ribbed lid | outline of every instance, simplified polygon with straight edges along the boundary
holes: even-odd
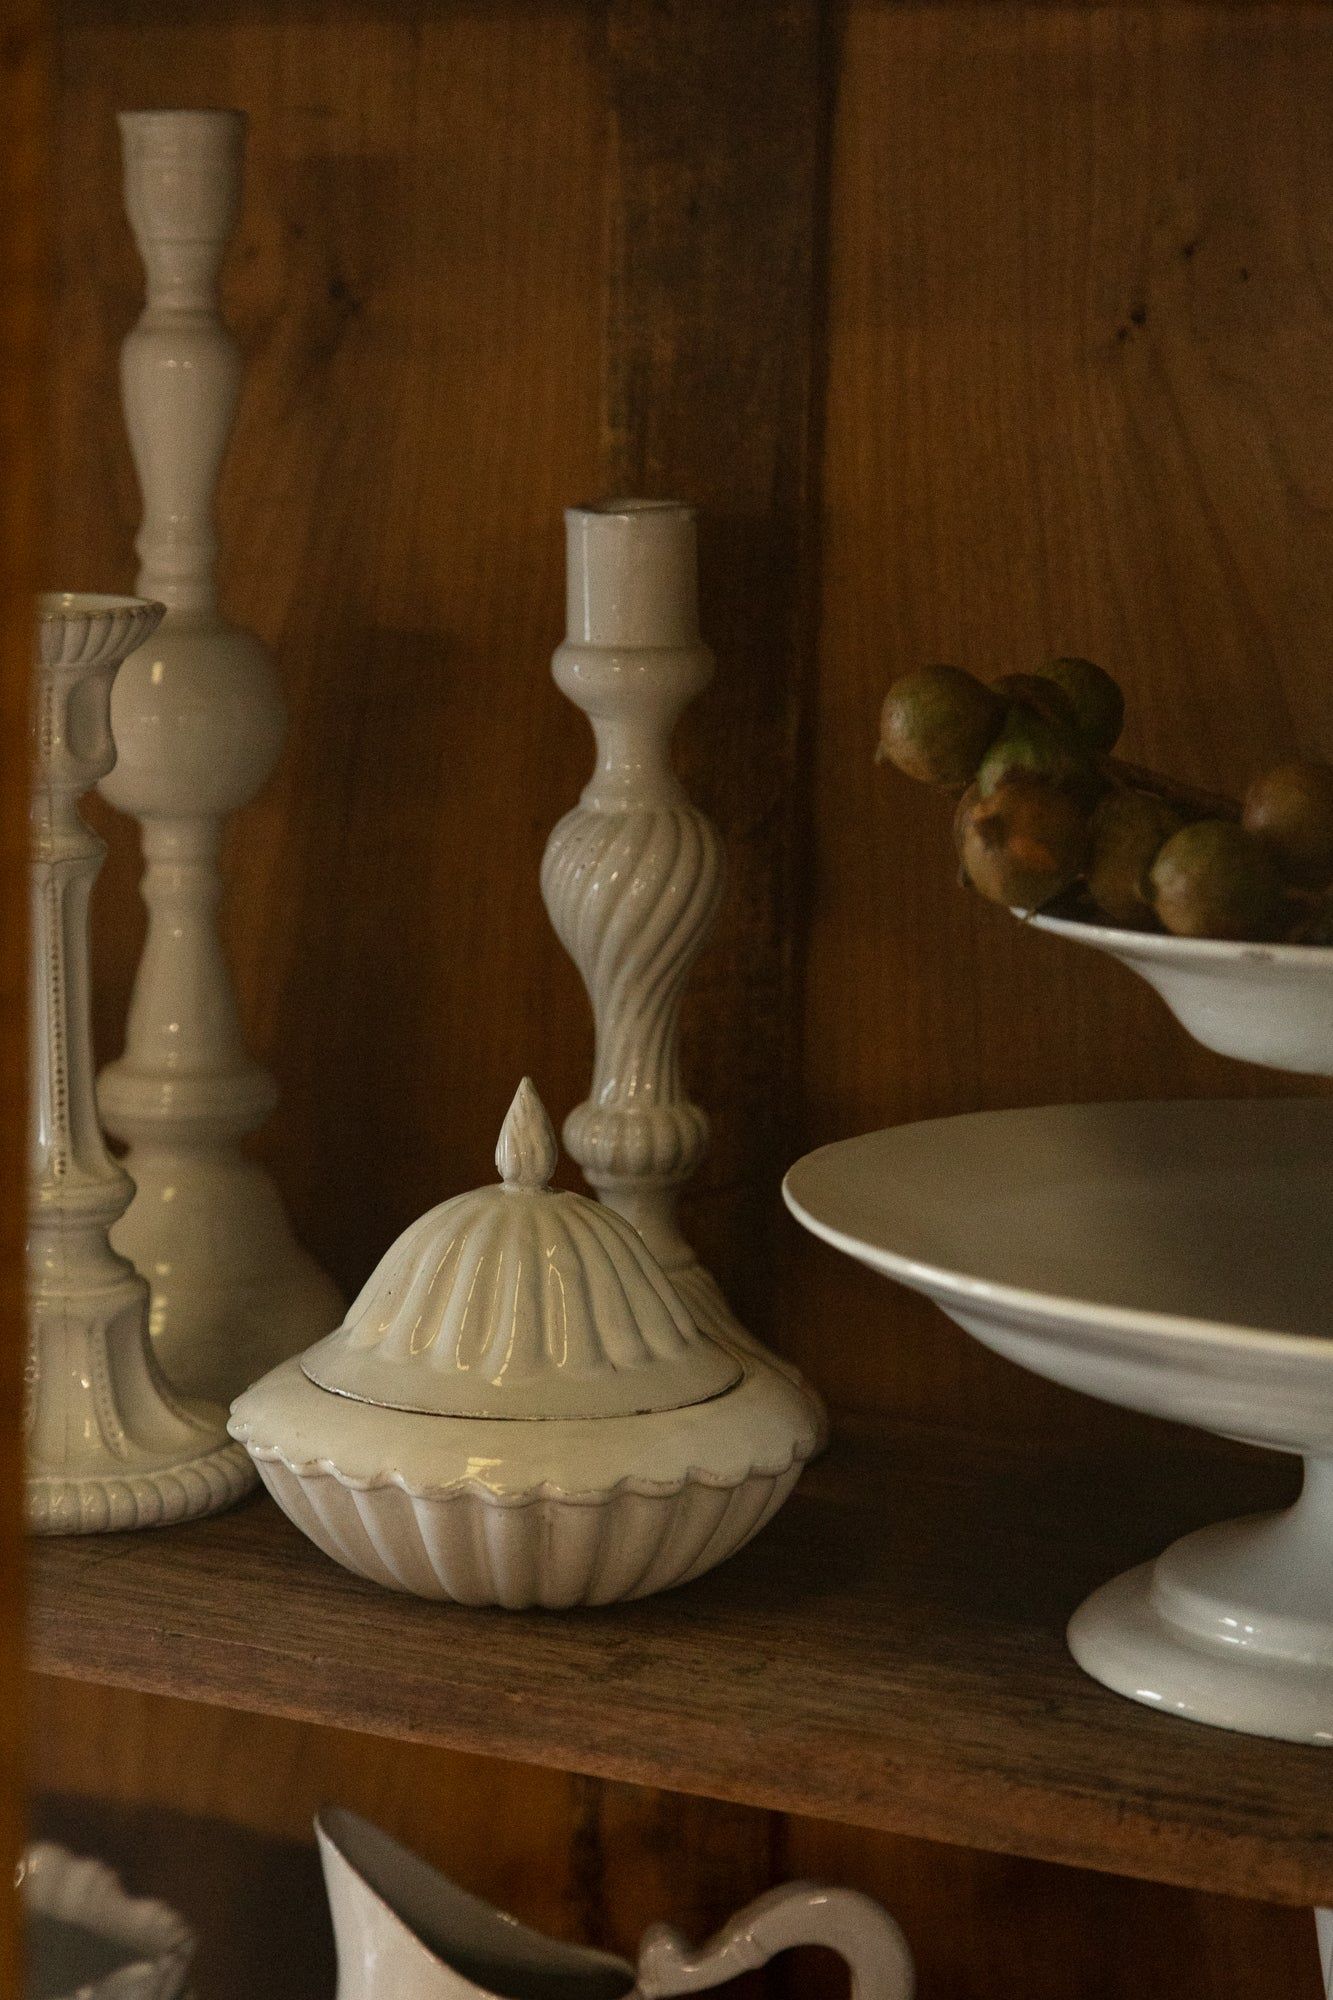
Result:
[[[559,1154],[550,1122],[530,1079],[523,1079],[505,1121],[495,1155],[502,1185],[454,1197],[413,1223],[387,1252],[338,1329],[302,1356],[303,1371],[316,1385],[356,1400],[415,1413],[490,1418],[603,1418],[666,1411],[702,1402],[734,1386],[743,1373],[737,1361],[702,1332],[634,1227],[598,1201],[548,1187]]]

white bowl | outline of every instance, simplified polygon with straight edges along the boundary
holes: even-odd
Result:
[[[1103,952],[1136,971],[1154,987],[1183,1026],[1201,1044],[1221,1054],[1301,1074],[1333,1076],[1333,946],[1244,943],[1143,933],[1070,919],[1037,915],[1022,919],[1041,930]]]
[[[683,1584],[729,1558],[765,1525],[786,1499],[819,1441],[819,1410],[807,1392],[770,1364],[738,1353],[743,1375],[737,1386],[691,1408],[619,1419],[489,1420],[372,1409],[314,1385],[296,1358],[273,1371],[233,1404],[230,1432],[244,1444],[270,1494],[298,1527],[336,1562],[387,1588],[466,1604],[563,1609],[641,1597]]]
[[[1287,1513],[1205,1530],[1095,1594],[1074,1616],[1068,1637],[1076,1659],[1098,1679],[1141,1702],[1222,1726],[1308,1742],[1333,1743],[1333,1229],[1329,1230],[1333,1101],[1282,1100],[1086,1106],[986,1113],[908,1125],[821,1149],[795,1165],[783,1186],[789,1208],[812,1232],[863,1263],[929,1297],[985,1345],[1043,1376],[1125,1406],[1300,1455],[1307,1461],[1304,1495]]]
[[[19,1872],[25,1918],[26,2000],[180,2000],[196,1946],[193,1933],[175,1911],[155,1900],[129,1897],[114,1872],[99,1860],[74,1855],[53,1842],[35,1842],[26,1852]]]

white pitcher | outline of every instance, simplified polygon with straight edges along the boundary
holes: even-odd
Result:
[[[830,1946],[850,1965],[852,2000],[911,2000],[916,1986],[911,1955],[900,1928],[876,1902],[854,1891],[798,1881],[762,1894],[697,1952],[669,1925],[653,1925],[641,1941],[637,1967],[611,1954],[549,1939],[457,1887],[376,1827],[344,1809],[328,1809],[317,1816],[316,1829],[335,1931],[338,1965],[337,2000],[660,2000],[713,1987],[797,1944]]]

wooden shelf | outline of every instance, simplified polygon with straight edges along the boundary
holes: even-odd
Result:
[[[1181,1443],[1164,1430],[1100,1458],[1026,1454],[951,1432],[906,1428],[832,1448],[774,1524],[740,1557],[686,1590],[633,1607],[574,1615],[479,1613],[387,1596],[330,1564],[262,1498],[215,1522],[155,1534],[34,1544],[30,1600],[32,1661],[37,1670],[378,1733],[944,1841],[1276,1901],[1333,1903],[1333,1761],[1327,1753],[1239,1737],[1166,1718],[1105,1692],[1077,1671],[1063,1648],[1063,1621],[1086,1589],[1195,1524],[1290,1496],[1293,1465]]]

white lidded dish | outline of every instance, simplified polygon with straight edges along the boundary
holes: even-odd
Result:
[[[233,1406],[231,1425],[279,1505],[329,1556],[386,1587],[477,1605],[568,1607],[649,1595],[696,1577],[734,1553],[778,1510],[818,1442],[818,1411],[802,1388],[752,1349],[703,1331],[635,1228],[603,1203],[548,1187],[558,1157],[551,1125],[531,1082],[522,1082],[496,1149],[502,1184],[452,1198],[416,1221],[389,1250],[336,1331],[247,1390]]]

